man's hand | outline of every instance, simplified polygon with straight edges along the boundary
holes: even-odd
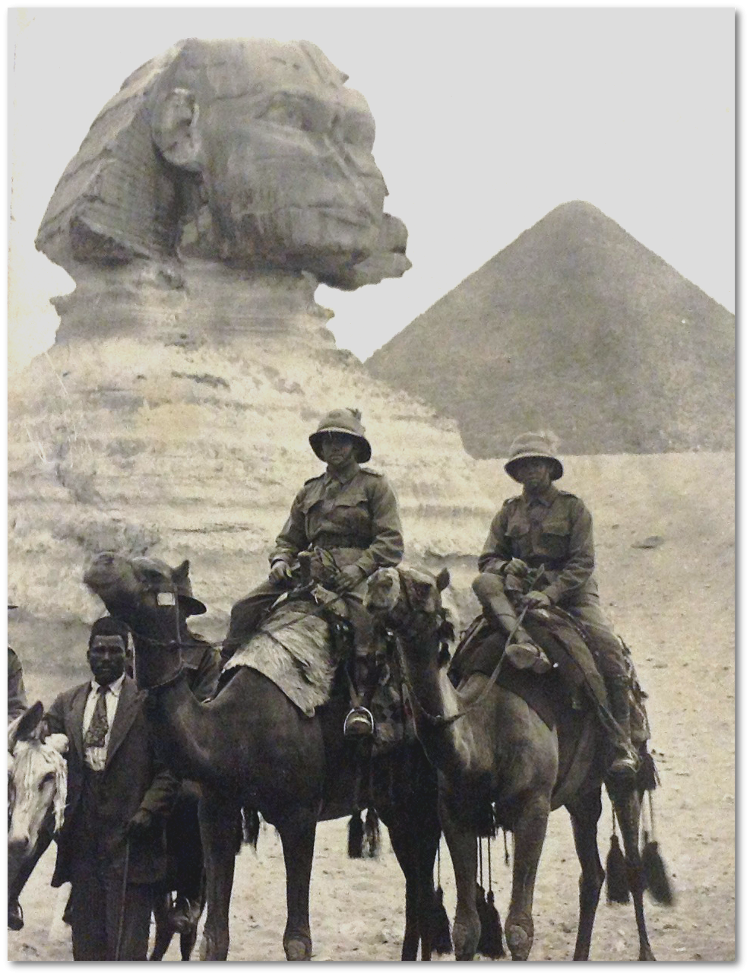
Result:
[[[154,822],[153,814],[149,810],[139,809],[126,825],[126,835],[131,839],[141,839],[149,834]]]
[[[336,575],[333,582],[335,591],[341,593],[349,591],[358,585],[364,578],[364,574],[360,567],[354,564],[341,569]]]
[[[547,594],[541,591],[531,591],[521,597],[521,601],[522,605],[531,608],[543,608],[550,607],[553,603]]]
[[[275,561],[271,567],[268,577],[269,581],[273,583],[281,582],[284,578],[291,578],[291,571],[289,563],[285,560],[282,559]]]
[[[507,562],[504,568],[504,573],[507,575],[511,575],[523,579],[528,574],[528,566],[525,561],[517,557],[513,557],[510,561]]]

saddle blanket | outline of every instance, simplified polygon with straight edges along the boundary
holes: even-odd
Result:
[[[239,649],[224,666],[222,674],[241,666],[250,667],[267,677],[308,717],[313,717],[316,708],[329,700],[335,673],[339,662],[335,659],[329,635],[328,622],[316,612],[313,603],[298,603],[283,604],[266,618],[247,644]]]
[[[317,708],[330,700],[335,674],[341,662],[331,642],[328,622],[312,602],[289,602],[279,606],[266,618],[247,644],[239,649],[223,667],[222,676],[239,667],[250,667],[269,679],[308,717],[313,717]],[[407,739],[415,738],[413,722],[406,714],[404,690],[398,674],[388,668],[375,687],[369,706],[375,720],[375,735],[372,744],[374,755],[384,754]],[[319,596],[325,604],[330,601],[332,594],[321,589]],[[336,600],[335,609],[345,611],[344,601]]]

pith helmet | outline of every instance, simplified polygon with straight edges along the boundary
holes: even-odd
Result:
[[[517,462],[526,458],[542,458],[551,461],[551,480],[557,480],[563,476],[563,465],[555,454],[547,437],[541,433],[527,432],[517,436],[512,443],[510,449],[510,457],[504,466],[506,471],[511,478],[518,480],[513,472]]]
[[[366,463],[371,457],[371,447],[365,436],[365,429],[361,422],[361,414],[359,410],[348,408],[339,408],[331,411],[322,418],[317,429],[308,439],[315,454],[324,461],[321,451],[323,435],[328,432],[348,434],[355,439],[355,457],[358,463]]]
[[[189,578],[187,575],[175,581],[175,593],[181,602],[186,611],[186,616],[198,615],[206,613],[208,608],[199,600],[193,596],[192,586]]]

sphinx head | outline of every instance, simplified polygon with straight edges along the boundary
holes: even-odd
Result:
[[[403,273],[410,265],[405,256],[406,230],[401,222],[382,212],[387,189],[372,154],[375,123],[363,95],[345,86],[346,78],[313,43],[255,39],[207,41],[190,38],[136,71],[99,115],[56,190],[40,228],[37,247],[69,271],[79,262],[114,263],[140,257],[195,255],[245,269],[267,268],[309,272],[325,283],[345,289]]]

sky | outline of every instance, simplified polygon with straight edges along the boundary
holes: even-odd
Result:
[[[133,70],[184,37],[263,36],[314,41],[367,99],[377,126],[374,154],[390,191],[385,210],[403,219],[410,233],[407,253],[414,266],[404,276],[346,294],[320,285],[316,300],[336,313],[330,325],[339,344],[364,359],[559,204],[578,199],[591,203],[726,308],[735,312],[735,11],[730,8],[645,8],[253,7],[234,8],[166,7],[21,8],[8,10],[8,145],[10,176],[8,366],[11,374],[52,344],[58,321],[48,299],[73,290],[73,280],[34,249],[34,238],[56,184],[98,113]]]

